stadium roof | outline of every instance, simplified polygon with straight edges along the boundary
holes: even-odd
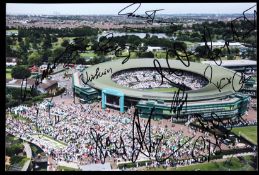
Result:
[[[141,90],[125,87],[118,84],[112,81],[111,76],[116,72],[123,70],[134,68],[154,68],[153,58],[145,58],[141,59],[130,59],[124,64],[122,64],[123,59],[120,59],[98,64],[90,67],[84,70],[83,73],[84,80],[86,81],[86,70],[89,78],[96,73],[96,69],[99,68],[99,72],[103,72],[108,69],[112,68],[112,72],[106,72],[106,74],[98,78],[88,82],[88,85],[92,87],[97,89],[102,90],[106,88],[112,88],[120,91],[125,94],[126,97],[131,97],[141,99],[147,99],[160,100],[171,101],[174,97],[174,93],[156,92],[149,92]],[[232,87],[232,80],[235,73],[234,71],[218,66],[212,66],[212,78],[210,83],[201,89],[188,91],[188,97],[187,101],[196,101],[200,100],[213,99],[226,96],[235,93]],[[208,65],[199,63],[191,62],[189,67],[186,67],[181,61],[177,60],[169,60],[169,64],[171,68],[178,69],[195,73],[203,76],[205,70]],[[242,86],[239,84],[240,78],[240,73],[237,73],[234,79],[233,84],[236,90]],[[168,66],[165,59],[158,59],[162,68],[168,68]],[[222,88],[220,93],[218,89],[213,83],[218,85],[221,81],[221,86]],[[208,69],[204,77],[209,78],[210,73]],[[227,84],[227,78],[231,78],[231,83]],[[181,95],[178,97],[181,98]],[[187,64],[185,60],[185,64]]]
[[[222,62],[221,66],[226,67],[241,66],[239,67],[246,66],[252,66],[257,65],[257,62],[252,60],[222,60]],[[216,65],[215,61],[202,61],[202,63],[213,65]]]

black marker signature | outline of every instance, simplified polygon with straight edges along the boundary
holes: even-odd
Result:
[[[82,81],[85,85],[86,84],[91,81],[95,79],[97,79],[108,73],[112,73],[112,68],[106,69],[105,68],[103,72],[99,72],[99,67],[97,67],[96,70],[95,74],[93,76],[92,74],[88,76],[88,74],[86,70],[85,72],[86,82],[84,79],[83,74],[84,73],[80,74],[79,79],[80,77]]]
[[[244,71],[240,73],[241,75],[239,82],[239,86],[240,85],[242,86],[237,90],[235,89],[237,88],[235,88],[233,83],[236,76],[238,72],[235,72],[232,78],[233,82],[232,80],[232,89],[236,92],[240,91],[243,87],[245,83],[251,79],[252,78],[251,76],[247,76],[245,73],[247,69],[252,71],[254,70],[253,67],[249,66],[247,67],[245,67]]]
[[[257,6],[255,5],[251,7],[243,12],[243,16],[238,17],[235,19],[231,21],[231,32],[232,30],[233,41],[238,41],[239,43],[240,39],[239,39],[241,36],[240,36],[242,33],[242,40],[243,39],[249,35],[252,31],[256,30],[256,18],[257,12],[258,11],[254,10],[254,21],[252,22],[247,18],[245,13],[255,7]],[[243,18],[247,25],[245,29],[241,32],[237,32],[234,25],[234,22],[238,20],[238,19],[242,19]]]
[[[179,98],[180,90],[179,88],[176,93],[175,91],[174,93],[173,100],[172,100],[170,112],[174,111],[172,112],[176,113],[176,119],[177,117],[177,120],[180,115],[180,111],[182,111],[182,108],[185,102],[186,108],[187,110],[187,103],[188,93],[186,93],[184,89],[182,92],[182,94],[181,98]]]
[[[118,12],[118,15],[123,15],[128,17],[132,17],[144,19],[147,19],[147,23],[149,24],[153,24],[154,19],[157,11],[160,11],[165,9],[151,10],[145,11],[146,16],[144,16],[133,14],[140,8],[141,4],[142,3],[133,3],[129,5],[124,8]],[[125,13],[120,13],[124,11],[135,4],[139,5],[138,6],[133,12],[126,13],[124,12]]]
[[[122,136],[120,136],[120,138],[119,147],[117,144],[117,140],[114,142],[111,141],[109,135],[107,138],[106,136],[105,142],[103,142],[104,140],[103,138],[107,133],[102,134],[102,135],[96,132],[97,131],[93,128],[90,128],[90,136],[94,141],[96,145],[96,154],[97,156],[99,151],[99,157],[102,163],[105,163],[105,159],[110,153],[110,155],[114,154],[122,156],[126,156],[127,159],[128,157],[125,146],[124,142],[122,138]],[[113,145],[116,147],[112,149],[109,147]],[[119,152],[118,150],[122,149],[122,152]]]
[[[185,49],[180,46],[176,46],[174,43],[174,49],[172,50],[167,50],[166,57],[166,61],[168,68],[170,76],[171,74],[175,74],[177,76],[181,76],[183,75],[183,71],[181,70],[176,70],[172,69],[169,63],[169,53],[172,52],[176,54],[178,59],[182,62],[184,66],[188,67],[190,66],[189,55],[188,55],[185,50],[185,56],[182,56],[177,53],[177,47],[179,47],[181,51]],[[184,88],[188,88],[187,87],[181,84],[177,84],[166,77],[164,73],[163,72],[163,68],[161,66],[160,62],[156,59],[154,59],[153,62],[154,66],[156,70],[161,76],[161,86],[164,82],[164,79],[168,80],[171,83],[177,87],[181,86],[179,87],[186,89]],[[186,57],[187,59],[187,64],[185,63],[184,62],[181,57]]]
[[[213,73],[213,69],[211,65],[209,65],[205,68],[204,73],[204,77],[206,77],[207,70],[209,70],[210,75],[207,77],[209,81],[209,83],[213,84],[219,91],[220,92],[221,92],[221,88],[222,89],[229,84],[231,84],[231,81],[232,77],[226,77],[222,78],[218,81],[216,83],[212,82]],[[223,81],[224,83],[222,86]]]

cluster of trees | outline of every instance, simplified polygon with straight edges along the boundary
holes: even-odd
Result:
[[[154,58],[154,53],[150,51],[148,52],[140,52],[140,55],[139,53],[138,57],[143,58]]]
[[[116,31],[123,32],[130,32],[128,33],[134,32],[151,33],[164,33],[168,36],[171,37],[176,31],[181,30],[183,29],[183,25],[170,25],[166,26],[153,27],[145,28],[128,28],[116,29]]]
[[[38,38],[36,39],[34,35],[32,35],[28,37],[23,38],[7,37],[7,41],[6,56],[9,57],[17,57],[18,64],[27,65],[31,66],[35,65],[39,66],[43,64],[43,62],[53,62],[55,58],[61,55],[69,45],[70,41],[66,39],[61,43],[61,46],[57,47],[53,47],[52,43],[58,41],[56,35],[45,34],[41,35],[40,39]],[[78,40],[78,38],[74,38],[74,45],[80,46],[78,45],[86,45],[94,38],[83,37],[85,38],[80,38],[83,40]],[[76,58],[80,58],[78,54]]]
[[[195,51],[195,55],[198,57],[207,58],[212,53],[217,56],[221,57],[228,56],[228,59],[234,59],[234,55],[235,56],[239,55],[240,51],[238,48],[229,48],[229,52],[227,48],[214,48],[210,53],[210,50],[205,46],[199,46],[197,47],[196,47]]]
[[[19,37],[28,37],[32,35],[41,36],[39,35],[48,34],[53,34],[57,36],[58,37],[70,37],[79,36],[77,37],[86,36],[94,36],[98,35],[98,29],[85,26],[86,27],[78,28],[62,28],[64,29],[52,28],[35,27],[29,28],[18,28],[18,33]]]
[[[249,45],[255,46],[256,42],[257,34],[253,25],[253,21],[247,22],[249,21],[242,20],[238,20],[240,21],[234,21],[224,22],[220,21],[211,23],[205,22],[201,24],[193,24],[192,28],[193,32],[194,33],[198,33],[202,36],[206,30],[210,33],[212,40],[217,40],[221,39],[227,41],[239,42],[244,43],[251,44]],[[206,27],[207,29],[203,28]]]
[[[50,63],[58,56],[64,52],[66,47],[70,44],[68,39],[62,42],[60,47],[54,47],[53,43],[58,41],[58,37],[70,36],[72,37],[76,36],[84,40],[79,40],[75,45],[81,47],[89,44],[92,46],[84,49],[94,51],[99,56],[103,56],[112,51],[116,52],[120,52],[125,48],[126,44],[130,44],[130,50],[137,50],[140,57],[143,56],[138,52],[145,52],[146,49],[142,49],[148,46],[158,46],[170,49],[172,49],[176,43],[186,50],[188,46],[182,41],[199,42],[203,42],[204,40],[203,36],[205,31],[207,40],[209,43],[211,37],[212,41],[220,39],[233,41],[233,37],[236,38],[230,28],[231,24],[230,22],[205,22],[201,24],[193,24],[191,32],[187,30],[189,28],[181,25],[174,25],[137,29],[127,28],[128,35],[112,37],[112,35],[105,37],[101,37],[99,41],[96,40],[99,30],[90,27],[57,29],[45,28],[18,28],[18,36],[7,36],[6,41],[6,57],[18,57],[18,64],[29,65],[40,65],[44,62],[48,62]],[[248,31],[243,26],[247,26],[247,22],[241,20],[241,21],[233,23],[240,40],[247,44],[245,45],[252,48],[257,48],[257,35],[255,31],[251,32],[247,37],[241,37],[244,32],[239,31]],[[256,49],[249,49],[246,53],[242,54],[243,58],[247,58],[256,59]],[[169,36],[175,36],[175,41],[167,38],[158,38],[156,35],[151,37],[148,33],[165,33]],[[195,50],[197,56],[202,57],[207,56],[206,49],[199,47]],[[84,63],[83,59],[77,54],[75,54],[72,63]],[[143,32],[147,33],[146,35],[143,39],[134,35],[130,35],[130,32]],[[234,51],[230,58],[240,51]],[[226,50],[221,50],[221,54],[225,55]],[[123,29],[117,29],[125,32],[125,28]],[[96,61],[92,61],[93,64]]]
[[[93,43],[92,48],[96,54],[100,55],[104,55],[108,53],[109,51],[122,50],[128,45],[129,46],[129,50],[141,51],[145,52],[147,48],[147,46],[154,46],[167,48],[171,49],[176,45],[185,49],[186,50],[187,49],[187,45],[183,42],[179,41],[172,41],[166,38],[158,38],[157,36],[153,35],[151,38],[149,34],[146,34],[145,38],[141,39],[140,37],[134,35],[130,35],[111,37],[112,36],[101,37],[97,43],[97,41]]]

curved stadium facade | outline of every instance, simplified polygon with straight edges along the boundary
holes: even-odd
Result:
[[[190,62],[190,67],[186,67],[181,61],[175,60],[168,60],[170,67],[184,72],[188,72],[199,77],[204,77],[208,82],[205,86],[199,89],[185,91],[188,93],[188,97],[179,111],[171,109],[174,105],[176,110],[180,105],[175,105],[176,97],[175,92],[156,92],[130,88],[121,85],[113,81],[112,77],[118,73],[123,74],[123,71],[136,70],[152,69],[156,71],[154,66],[153,59],[130,59],[125,64],[121,64],[123,59],[113,61],[107,62],[92,66],[86,69],[82,73],[78,72],[73,75],[73,87],[77,96],[78,96],[86,102],[91,103],[98,100],[102,100],[102,107],[104,110],[107,106],[118,109],[123,112],[132,106],[136,106],[138,110],[140,117],[148,117],[152,108],[154,108],[153,119],[168,118],[172,118],[172,121],[185,121],[190,117],[196,114],[200,114],[205,119],[212,119],[211,114],[215,113],[218,117],[226,119],[239,117],[245,114],[250,100],[249,96],[239,93],[234,91],[233,86],[239,90],[241,86],[239,82],[241,77],[238,72],[234,79],[233,77],[235,73],[234,71],[217,66],[211,66],[211,70],[204,72],[209,65],[200,63]],[[87,78],[86,76],[95,75],[97,68],[101,74],[101,72],[105,72],[100,76],[85,84],[81,81],[80,74],[81,74],[84,81],[86,82]],[[158,59],[159,62],[163,70],[168,69],[168,65],[165,59]],[[219,85],[221,81],[221,91],[214,85]],[[228,85],[226,78],[232,78],[230,83]],[[178,98],[183,98],[181,95],[181,90]],[[111,69],[112,67],[112,71],[106,71]],[[113,100],[117,102],[115,104]]]

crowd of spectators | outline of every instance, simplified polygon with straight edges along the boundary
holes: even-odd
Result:
[[[131,157],[133,153],[132,145],[133,143],[132,136],[134,131],[135,137],[139,137],[136,127],[133,132],[133,108],[123,114],[117,111],[102,110],[99,104],[73,104],[56,105],[50,109],[50,114],[47,107],[39,109],[37,117],[37,109],[40,105],[24,108],[19,107],[22,110],[16,110],[17,114],[25,120],[21,120],[10,116],[6,118],[6,129],[9,133],[21,138],[25,138],[31,142],[39,145],[48,154],[52,156],[54,160],[61,161],[74,162],[80,164],[101,163],[104,157],[100,155],[106,151],[107,153],[105,161],[115,161],[122,158],[125,161],[131,161]],[[195,155],[206,154],[202,140],[198,140],[194,149],[194,143],[196,140],[191,137],[196,137],[196,132],[190,128],[187,135],[181,129],[176,131],[173,127],[164,128],[157,125],[151,125],[151,141],[149,138],[149,131],[145,135],[145,143],[156,143],[157,139],[163,135],[163,138],[158,147],[158,152],[157,156],[161,158],[171,155],[173,151],[178,150],[173,155],[176,159],[191,158],[193,150]],[[38,134],[43,135],[43,134],[56,140],[65,143],[65,147],[58,147],[46,140],[34,136]],[[140,119],[141,126],[141,130],[144,134],[146,119]],[[117,142],[118,149],[114,144],[106,145],[108,137],[111,142]],[[149,159],[144,154],[140,153],[138,159]],[[150,158],[155,158],[155,149],[150,152]],[[135,139],[135,148],[140,148],[141,144]],[[125,146],[119,147],[120,142],[121,144],[120,135],[123,140]],[[144,147],[142,151],[148,155],[148,149]],[[59,115],[60,120],[54,120],[55,115]],[[105,145],[102,150],[98,148],[101,144]],[[100,137],[99,144],[94,140]],[[91,133],[91,128],[95,131]],[[205,133],[205,138],[208,137]],[[114,152],[115,148],[117,153]]]
[[[172,82],[176,84],[184,85],[192,90],[200,89],[201,88],[208,84],[207,80],[201,76],[192,74],[192,73],[187,72],[177,73],[170,73],[167,69],[163,70],[163,74],[167,79],[164,78],[163,83],[161,86],[162,77],[158,72],[158,71],[150,69],[138,69],[136,70],[131,70],[120,72],[116,74],[113,75],[112,80],[118,84],[127,87],[137,89],[141,89],[162,88],[169,88],[173,86]],[[170,81],[166,80],[169,79]]]

